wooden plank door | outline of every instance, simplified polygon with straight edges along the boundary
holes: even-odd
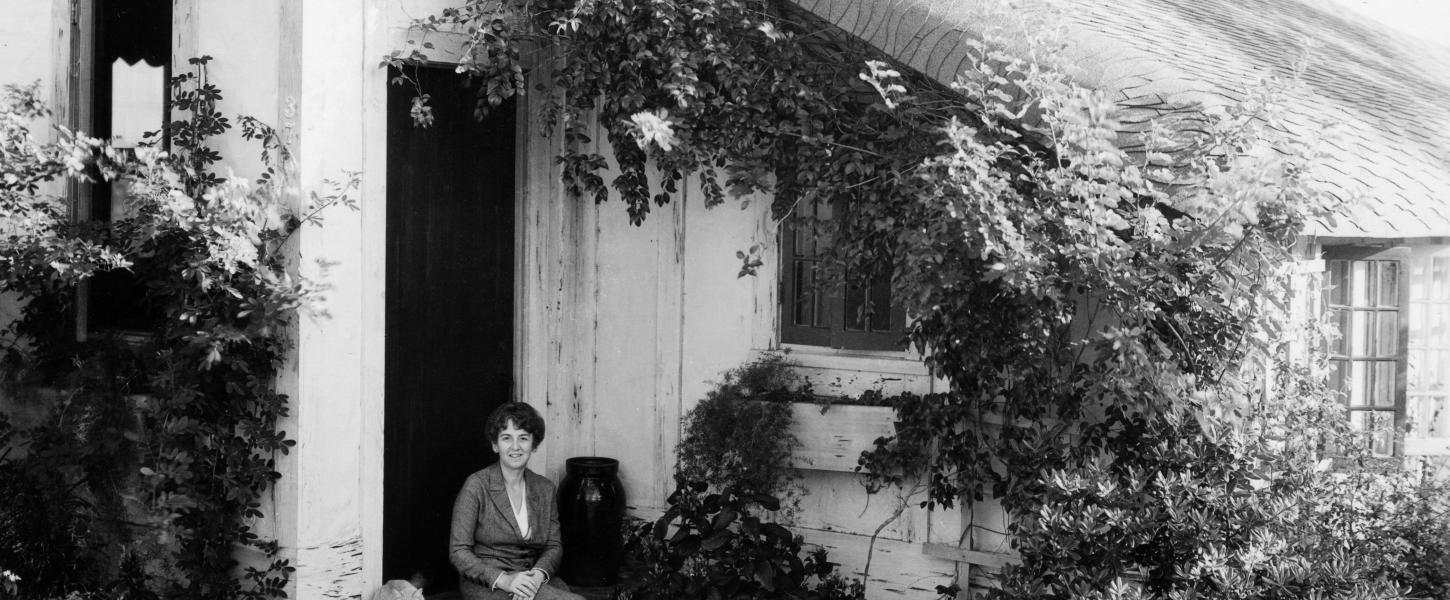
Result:
[[[511,397],[513,365],[515,110],[512,102],[496,109],[483,122],[474,118],[475,91],[450,70],[428,68],[415,74],[431,97],[436,122],[431,128],[415,128],[409,116],[412,86],[390,86],[388,108],[384,488],[384,577],[405,578],[420,570],[430,581],[429,592],[456,587],[456,575],[447,560],[447,541],[452,502],[466,475],[495,461],[483,430],[488,412]]]

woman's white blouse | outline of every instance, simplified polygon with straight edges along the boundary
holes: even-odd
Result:
[[[530,535],[527,500],[527,488],[524,487],[522,496],[523,500],[513,510],[520,534],[521,538],[527,539]]]

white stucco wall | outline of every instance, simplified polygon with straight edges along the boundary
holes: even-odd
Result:
[[[68,3],[61,0],[0,0],[0,42],[0,86],[13,85],[23,86],[38,82],[41,98],[55,110],[60,108],[57,104],[57,85],[61,71],[58,66],[63,59],[58,53],[68,31],[61,10],[65,10]],[[13,294],[0,294],[0,329],[17,318],[21,307]],[[48,139],[50,130],[38,124],[31,132],[42,140]],[[0,391],[0,407],[9,408],[7,397]]]
[[[0,0],[0,36],[0,85],[11,84],[25,85],[39,80],[43,97],[52,102],[55,94],[54,83],[61,70],[57,69],[58,61],[63,60],[57,53],[57,45],[67,34],[68,25],[57,10],[67,10],[68,3],[60,0]]]
[[[281,12],[282,0],[235,1],[195,1],[191,12],[180,15],[178,26],[189,26],[173,58],[173,73],[186,72],[191,66],[186,61],[193,57],[212,56],[207,71],[209,81],[219,87],[224,95],[220,110],[233,123],[233,129],[214,143],[236,175],[254,178],[261,172],[260,145],[242,139],[237,120],[238,115],[252,116],[275,127],[281,126],[278,84],[282,63],[279,56],[282,31]]]
[[[305,228],[297,234],[298,271],[328,284],[325,318],[303,318],[298,321],[296,359],[281,385],[293,398],[293,412],[287,428],[299,443],[282,467],[286,484],[278,487],[278,537],[296,553],[296,598],[334,598],[367,596],[381,583],[379,556],[367,548],[379,549],[380,517],[368,512],[382,501],[366,492],[371,469],[381,470],[381,463],[365,466],[371,436],[379,436],[365,416],[373,405],[381,408],[381,390],[371,390],[363,338],[382,326],[364,322],[367,306],[382,296],[371,291],[363,275],[371,266],[363,241],[364,223],[383,209],[374,188],[360,192],[361,213],[339,207],[329,212],[323,228]],[[279,103],[279,123],[296,136],[297,178],[303,205],[311,194],[327,195],[327,180],[343,179],[346,171],[366,171],[364,129],[369,117],[364,103],[371,74],[373,86],[380,85],[381,75],[365,69],[368,38],[368,5],[342,0],[282,4],[280,40],[276,52],[278,89],[268,100]],[[264,70],[251,76],[266,77]]]

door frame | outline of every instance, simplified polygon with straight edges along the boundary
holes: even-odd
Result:
[[[540,136],[541,92],[533,93],[537,84],[549,85],[551,54],[546,49],[526,53],[526,88],[532,92],[518,99],[515,130],[515,226],[513,334],[513,399],[534,405],[550,424],[549,441],[535,453],[531,467],[556,481],[562,472],[564,451],[550,452],[562,437],[567,439],[570,427],[554,418],[563,407],[559,391],[573,389],[575,359],[564,340],[572,339],[573,319],[561,319],[559,313],[569,314],[572,303],[566,291],[575,289],[574,254],[585,231],[592,231],[591,210],[582,210],[563,192],[553,158],[560,149],[558,142]],[[383,584],[383,541],[385,372],[387,188],[387,71],[369,62],[365,78],[364,101],[361,239],[363,313],[362,344],[362,411],[360,494],[363,590],[374,590]],[[410,36],[420,47],[424,38],[405,28],[395,5],[387,0],[367,0],[365,56],[383,56],[396,48],[407,47]],[[434,57],[458,57],[463,37],[434,33],[427,41],[434,43]],[[438,61],[440,66],[457,65],[457,61]]]

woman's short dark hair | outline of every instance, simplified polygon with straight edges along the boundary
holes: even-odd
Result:
[[[544,421],[537,411],[531,406],[522,402],[508,402],[497,407],[490,415],[486,423],[486,433],[490,442],[497,441],[499,435],[511,422],[515,428],[520,429],[530,434],[533,438],[533,446],[538,447],[545,438],[545,426]]]

